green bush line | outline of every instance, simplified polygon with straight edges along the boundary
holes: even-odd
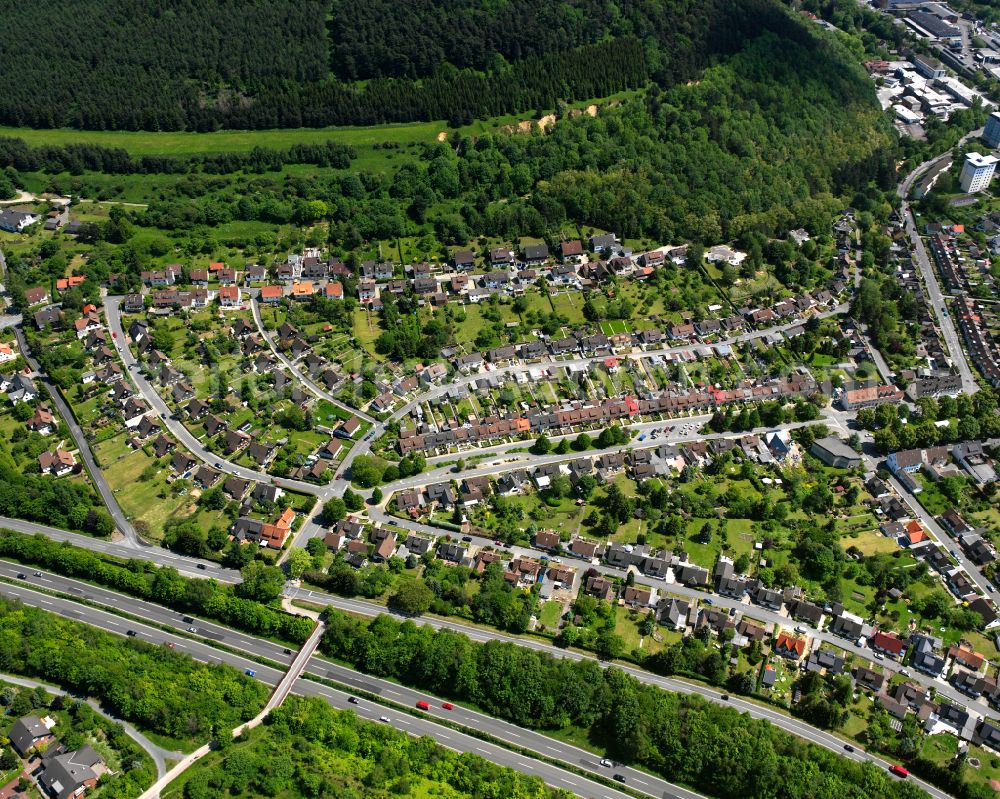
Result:
[[[24,564],[48,569],[65,576],[81,579],[180,611],[199,615],[250,633],[299,644],[307,639],[314,626],[311,621],[236,595],[232,587],[218,583],[214,580],[184,577],[171,567],[158,567],[148,562],[135,559],[125,560],[107,555],[100,555],[68,543],[53,542],[41,535],[30,536],[6,529],[0,529],[0,557],[7,557]]]

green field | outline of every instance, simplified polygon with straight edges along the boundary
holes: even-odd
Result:
[[[244,152],[259,146],[277,149],[286,149],[296,144],[312,144],[330,141],[357,146],[367,146],[388,141],[401,144],[432,142],[441,131],[447,130],[445,122],[421,122],[369,127],[344,127],[281,129],[249,131],[226,130],[204,133],[186,132],[82,131],[71,129],[35,129],[0,126],[0,136],[17,137],[34,146],[50,145],[89,144],[124,149],[134,156],[151,155],[168,155],[181,156],[225,152]]]
[[[628,324],[623,320],[617,319],[602,321],[600,324],[601,329],[604,334],[610,336],[616,334],[629,332]]]

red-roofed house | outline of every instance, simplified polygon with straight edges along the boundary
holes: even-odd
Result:
[[[902,653],[904,646],[903,640],[892,634],[879,631],[871,638],[871,646],[874,650],[883,652],[891,657],[898,658]]]
[[[343,299],[344,295],[342,284],[338,281],[334,281],[327,284],[325,291],[325,296],[330,299]]]
[[[974,671],[978,671],[982,669],[985,659],[983,655],[966,647],[957,645],[952,645],[948,651],[948,656],[953,658],[956,662]]]
[[[240,289],[236,286],[223,286],[219,288],[218,293],[220,304],[225,307],[234,307],[240,304]]]
[[[806,640],[794,637],[782,631],[773,645],[775,653],[783,657],[794,660],[800,659],[804,654],[806,646]]]
[[[911,520],[906,527],[906,533],[910,546],[912,546],[922,542],[928,540],[928,537],[922,526],[915,520]]]
[[[584,254],[583,246],[581,240],[573,240],[561,243],[561,258],[564,262],[571,261],[579,262],[582,258]]]
[[[296,515],[293,509],[289,507],[285,509],[281,515],[275,523],[266,523],[261,527],[260,540],[275,549],[280,549],[283,545],[290,531]]]
[[[268,285],[262,287],[260,290],[260,298],[262,302],[267,302],[271,303],[280,301],[282,297],[283,291],[282,287],[278,285]]]

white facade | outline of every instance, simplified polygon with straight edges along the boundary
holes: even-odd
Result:
[[[1000,112],[993,111],[988,118],[982,138],[984,143],[991,148],[997,148],[1000,144]]]
[[[967,153],[960,177],[961,190],[967,193],[976,193],[987,187],[992,179],[998,159],[991,155],[983,155],[974,152]]]

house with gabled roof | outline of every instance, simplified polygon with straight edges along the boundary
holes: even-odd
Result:
[[[48,719],[44,720],[35,715],[29,715],[21,718],[14,722],[7,735],[11,744],[18,754],[25,757],[37,748],[48,745],[54,739],[51,733],[51,724],[47,724]]]
[[[804,639],[795,637],[783,631],[778,636],[774,643],[774,649],[775,653],[782,657],[793,660],[800,660],[806,651],[806,640]]]

